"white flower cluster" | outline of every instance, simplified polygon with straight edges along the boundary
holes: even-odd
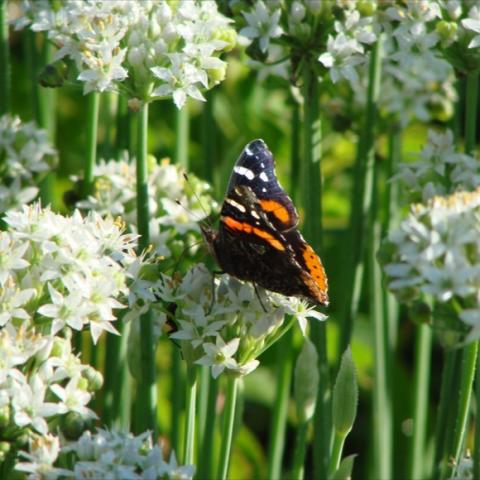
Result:
[[[452,132],[448,130],[443,133],[438,133],[433,130],[429,130],[427,143],[422,150],[415,161],[400,163],[398,172],[391,180],[399,180],[403,186],[410,202],[425,202],[432,197],[446,194],[461,190],[470,191],[480,186],[480,164],[479,160],[471,156],[458,152],[455,146]]]
[[[434,197],[425,204],[416,204],[411,207],[410,213],[397,230],[391,232],[383,248],[385,265],[384,269],[388,279],[389,287],[400,299],[407,302],[417,299],[423,294],[432,296],[436,302],[453,304],[460,320],[469,329],[465,341],[472,341],[480,338],[480,188],[472,192],[458,192],[446,197]]]
[[[306,328],[306,317],[312,317],[323,321],[326,317],[298,299],[260,290],[258,296],[250,283],[244,283],[226,274],[212,278],[212,274],[201,263],[188,271],[178,286],[171,279],[163,276],[163,288],[157,293],[167,302],[174,302],[176,306],[175,319],[179,329],[170,335],[171,338],[182,341],[182,346],[190,351],[186,358],[192,358],[195,363],[212,367],[212,375],[216,378],[224,371],[239,375],[246,375],[255,369],[259,363],[257,359],[261,352],[274,342],[287,326],[284,322],[285,315],[295,315],[304,333]]]
[[[356,2],[346,3],[342,0],[335,2],[322,2],[318,0],[303,0],[270,2],[261,0],[256,0],[249,11],[240,11],[236,19],[240,27],[239,34],[252,42],[247,50],[255,61],[252,65],[262,71],[288,78],[289,58],[308,53],[309,58],[317,60],[329,71],[330,77],[334,83],[344,78],[354,83],[358,78],[357,67],[365,62],[365,46],[373,43],[376,39],[373,18],[374,8],[371,12],[364,8],[361,13]],[[233,1],[233,10],[237,2]],[[333,14],[333,10],[337,15],[337,19]]]
[[[178,465],[175,454],[171,452],[169,461],[165,461],[161,445],[153,445],[151,434],[146,432],[136,437],[129,433],[98,429],[94,435],[88,430],[74,443],[62,448],[61,453],[69,453],[74,455],[73,464],[73,470],[62,469],[53,467],[60,452],[60,446],[57,438],[50,435],[36,438],[31,446],[29,454],[22,452],[27,461],[17,464],[17,470],[31,473],[33,478],[46,478],[53,480],[60,478],[83,480],[89,478],[99,480],[115,479],[144,480],[163,480],[167,479],[188,480],[193,478],[194,466],[190,465]]]
[[[33,122],[24,123],[17,117],[13,117],[6,115],[0,117],[0,176],[2,180],[0,187],[0,214],[10,209],[19,207],[24,204],[33,201],[40,190],[34,185],[36,175],[50,170],[54,165],[56,158],[56,152],[48,141],[46,131],[36,128]]]
[[[81,330],[88,326],[95,343],[103,330],[117,333],[111,322],[116,320],[116,309],[125,308],[124,300],[130,307],[130,316],[138,316],[147,308],[153,297],[142,278],[142,268],[147,265],[148,259],[135,255],[136,236],[123,234],[121,229],[112,219],[103,219],[95,211],[83,219],[77,210],[72,217],[64,217],[47,209],[42,209],[38,205],[26,206],[20,211],[8,211],[4,219],[10,230],[0,233],[0,327],[12,322],[22,322],[53,336],[65,329]]]
[[[229,26],[229,20],[218,12],[216,1],[207,0],[180,0],[176,2],[153,0],[62,0],[57,7],[52,1],[27,1],[25,16],[16,22],[17,29],[29,24],[33,31],[47,31],[49,39],[59,47],[55,60],[66,57],[73,60],[79,73],[77,79],[84,83],[84,93],[95,91],[118,90],[133,98],[148,101],[157,98],[172,97],[177,107],[182,108],[188,96],[204,101],[201,90],[207,90],[224,80],[226,63],[218,58],[221,53],[233,47],[235,43],[235,33]]]
[[[167,257],[172,254],[172,248],[179,256],[185,247],[198,242],[198,221],[203,219],[217,206],[208,193],[210,186],[193,175],[188,175],[188,185],[181,167],[170,164],[167,159],[158,164],[154,157],[150,157],[148,181],[150,221],[150,240],[157,255]],[[78,208],[96,211],[102,215],[121,216],[131,230],[136,233],[137,214],[136,207],[136,165],[126,157],[121,160],[100,161],[94,168],[95,193],[84,200],[77,203]]]

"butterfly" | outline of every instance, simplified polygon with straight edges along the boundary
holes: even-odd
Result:
[[[274,157],[263,140],[257,139],[246,145],[233,168],[222,207],[218,232],[207,226],[200,227],[216,261],[223,271],[241,280],[252,282],[266,289],[288,296],[302,297],[321,305],[328,306],[328,282],[322,262],[311,246],[306,242],[298,230],[298,215],[292,201],[282,188],[276,177]]]

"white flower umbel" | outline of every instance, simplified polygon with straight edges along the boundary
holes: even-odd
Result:
[[[150,221],[150,240],[157,255],[168,257],[174,252],[179,255],[184,250],[200,240],[198,223],[217,206],[209,193],[209,185],[190,173],[187,182],[182,169],[177,165],[172,165],[167,159],[158,163],[150,156],[148,182]],[[78,202],[76,206],[81,209],[94,210],[102,215],[121,216],[131,232],[136,233],[137,214],[135,198],[136,194],[136,166],[127,156],[121,160],[100,161],[94,168],[94,193],[85,200]]]
[[[252,284],[242,282],[226,274],[214,277],[203,265],[197,265],[187,272],[180,284],[176,286],[167,276],[163,278],[164,287],[156,293],[161,297],[165,297],[166,301],[175,303],[175,321],[179,329],[171,334],[171,338],[179,341],[187,353],[185,357],[198,364],[212,367],[212,375],[216,378],[222,373],[237,375],[246,375],[255,369],[259,363],[257,357],[291,326],[291,321],[297,321],[305,334],[307,317],[324,320],[325,316],[319,312],[315,311],[302,300],[258,289],[258,296]],[[288,322],[284,321],[287,314],[294,318]]]
[[[19,118],[5,115],[0,118],[0,175],[1,179],[0,192],[0,213],[30,202],[36,197],[39,191],[35,184],[41,174],[48,172],[54,166],[56,159],[56,152],[47,139],[47,132],[37,128],[33,122],[23,123]]]
[[[18,29],[29,24],[33,31],[46,31],[50,40],[59,48],[54,59],[68,58],[74,61],[77,71],[77,80],[84,84],[84,92],[114,90],[145,102],[158,98],[173,97],[178,109],[184,106],[187,96],[204,101],[201,91],[209,90],[225,78],[226,63],[219,58],[220,54],[232,48],[235,43],[235,32],[229,26],[230,20],[218,12],[217,2],[206,0],[181,0],[177,2],[120,0],[64,0],[54,5],[49,2],[30,1],[23,17],[16,22]]]
[[[72,474],[77,478],[126,478],[138,480],[147,480],[176,479],[187,480],[193,478],[195,467],[191,465],[178,465],[175,454],[172,449],[169,461],[164,458],[163,445],[153,445],[152,437],[149,431],[136,436],[130,433],[99,429],[93,434],[87,430],[78,441],[67,446],[61,451],[70,452],[74,455],[74,465]]]
[[[384,267],[390,289],[403,301],[412,301],[424,294],[429,295],[439,303],[451,306],[468,331],[465,341],[480,339],[480,188],[472,192],[459,192],[446,197],[434,197],[425,204],[412,205],[409,216],[401,223],[399,228],[391,233],[383,248]]]
[[[467,191],[473,190],[480,185],[480,161],[473,157],[459,152],[455,146],[452,132],[448,130],[442,133],[429,130],[427,143],[413,161],[406,162],[399,164],[399,172],[393,177],[392,181],[399,180],[410,202],[426,201],[434,196],[447,194],[462,190]]]

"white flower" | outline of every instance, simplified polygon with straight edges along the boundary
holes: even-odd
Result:
[[[478,6],[473,6],[470,10],[467,18],[461,20],[461,25],[467,30],[473,31],[479,35],[474,36],[474,38],[469,42],[468,48],[476,48],[480,46],[480,14],[480,10]]]
[[[257,0],[252,11],[243,13],[248,25],[240,30],[240,34],[251,39],[259,39],[259,45],[262,52],[267,52],[271,38],[277,38],[281,36],[283,32],[282,28],[278,25],[281,14],[281,10],[270,11],[262,0]]]
[[[78,386],[80,377],[72,377],[64,388],[57,384],[51,385],[50,388],[61,401],[57,406],[65,411],[75,412],[88,419],[91,418],[97,418],[96,414],[85,406],[91,401],[91,394]]]
[[[236,369],[238,366],[237,361],[233,357],[239,346],[240,342],[240,338],[235,338],[226,344],[219,334],[217,336],[215,344],[211,343],[204,343],[203,348],[206,354],[195,362],[200,365],[211,366],[212,368],[212,376],[216,378],[226,369]]]

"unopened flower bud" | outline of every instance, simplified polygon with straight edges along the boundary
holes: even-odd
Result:
[[[143,48],[141,47],[133,47],[129,49],[127,58],[129,63],[134,67],[138,67],[142,65],[144,60],[144,55]]]
[[[333,391],[332,402],[332,418],[335,431],[342,436],[346,436],[352,428],[356,416],[358,400],[358,387],[356,377],[355,367],[350,348],[347,348],[342,357],[341,363]]]
[[[225,66],[217,68],[211,69],[208,70],[208,75],[210,82],[208,83],[215,85],[216,85],[224,80],[226,75],[226,66]]]
[[[306,422],[310,420],[314,414],[317,397],[318,384],[319,380],[319,374],[317,366],[318,357],[313,343],[306,337],[304,343],[301,353],[299,354],[295,368],[294,379],[294,396],[296,404],[296,409],[299,422]]]
[[[129,48],[130,47],[134,47],[139,46],[143,44],[143,36],[141,32],[137,30],[134,30],[130,35],[128,41]]]
[[[163,32],[163,36],[167,42],[170,42],[176,40],[177,34],[176,27],[172,24],[166,24],[164,28],[162,34]]]
[[[82,377],[81,376],[78,380],[77,384],[77,388],[80,390],[88,391],[88,388],[89,384],[87,379]]]
[[[290,12],[290,16],[292,21],[296,22],[300,22],[304,19],[306,12],[305,6],[301,3],[298,1],[294,1],[292,4]]]
[[[0,444],[0,463],[1,463],[5,460],[7,455],[11,449],[11,445],[10,443],[5,441],[1,441]]]
[[[213,38],[220,40],[227,44],[223,47],[223,51],[228,52],[235,48],[237,41],[237,34],[235,30],[231,28],[224,28],[219,30],[214,33]]]
[[[357,9],[362,17],[368,17],[372,16],[376,12],[377,6],[376,2],[375,2],[371,0],[360,0],[357,5]]]
[[[11,414],[9,405],[5,405],[1,407],[0,408],[0,429],[3,429],[7,427],[10,422]]]
[[[98,391],[102,387],[103,383],[103,377],[101,373],[89,365],[82,373],[83,377],[88,381],[88,391],[92,392],[93,391]]]
[[[56,337],[54,340],[51,352],[51,356],[54,357],[62,358],[67,352],[68,354],[68,347],[63,339]]]
[[[451,43],[454,39],[457,32],[458,26],[456,22],[450,22],[442,20],[442,21],[437,22],[435,29],[437,34],[440,36],[442,43]]]
[[[75,412],[68,412],[62,419],[61,426],[61,430],[67,439],[71,440],[75,440],[79,438],[82,433],[85,429],[85,421],[79,413]]]
[[[158,37],[161,33],[161,28],[156,18],[152,18],[150,21],[149,26],[149,34],[150,38],[154,39]]]

